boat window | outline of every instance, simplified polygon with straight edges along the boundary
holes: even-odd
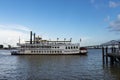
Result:
[[[71,45],[71,50],[73,48]]]
[[[54,53],[54,51],[51,52]]]
[[[78,49],[78,46],[76,46],[76,49]]]
[[[67,48],[70,49],[70,47]]]
[[[67,47],[66,48],[67,50]]]
[[[74,48],[75,50],[75,45]]]

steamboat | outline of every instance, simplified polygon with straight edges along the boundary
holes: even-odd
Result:
[[[79,43],[72,43],[72,38],[69,40],[64,39],[63,41],[60,41],[58,37],[56,41],[49,40],[45,40],[41,38],[43,37],[36,37],[35,33],[33,34],[31,30],[30,32],[30,39],[29,41],[25,41],[25,43],[20,43],[20,40],[18,44],[17,42],[18,49],[17,47],[17,51],[12,51],[11,54],[14,55],[22,55],[31,54],[35,55],[33,54],[40,54],[40,55],[44,54],[42,55],[47,54],[51,54],[49,55],[54,54],[80,54],[80,47]]]

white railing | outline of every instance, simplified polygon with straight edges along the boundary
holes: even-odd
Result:
[[[17,43],[18,46],[52,46],[57,45],[55,46],[59,45],[57,46],[62,45],[79,45],[79,43],[45,43],[35,44],[23,43],[19,44],[21,43]]]

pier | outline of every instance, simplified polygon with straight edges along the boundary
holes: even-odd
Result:
[[[109,42],[108,42],[105,44],[104,45],[102,48],[102,58],[103,64],[109,64],[110,62],[111,65],[116,64],[120,64],[120,42],[118,41],[113,41],[115,42],[111,41]],[[114,43],[111,43],[112,42]],[[108,43],[109,43],[109,44],[108,45]],[[105,45],[106,45],[106,46],[105,47]]]

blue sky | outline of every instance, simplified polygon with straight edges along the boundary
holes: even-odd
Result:
[[[81,45],[83,46],[100,44],[110,40],[116,39],[120,39],[120,33],[119,35],[120,27],[120,1],[118,0],[0,0],[0,38],[1,36],[0,44],[6,43],[11,44],[16,44],[14,43],[18,41],[19,35],[23,40],[28,40],[29,38],[29,31],[31,30],[46,39],[56,40],[56,38],[59,38],[59,40],[64,40],[65,37],[68,41],[71,37],[74,43],[75,42],[79,42],[80,38],[82,39]]]

